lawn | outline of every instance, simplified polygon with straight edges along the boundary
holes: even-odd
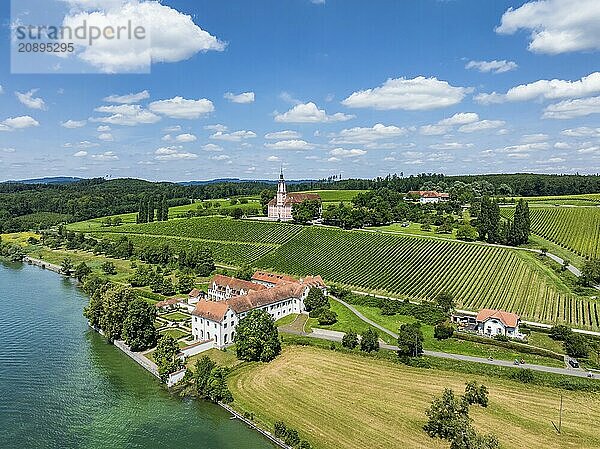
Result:
[[[220,366],[228,367],[232,367],[242,363],[237,357],[235,350],[235,346],[231,346],[225,351],[217,349],[212,349],[190,357],[186,361],[186,366],[191,369],[195,369],[194,368],[196,361],[200,359],[204,356],[208,356],[212,360]]]
[[[170,321],[179,322],[185,321],[191,318],[191,316],[187,314],[180,312],[173,312],[164,315],[160,315],[161,318],[166,319]]]
[[[331,325],[320,325],[317,318],[310,318],[305,326],[307,333],[310,328],[317,328],[326,329],[334,331],[345,332],[349,330],[353,330],[359,334],[367,330],[371,326],[360,319],[354,313],[337,301],[330,299],[331,310],[337,314],[338,320],[337,322]],[[388,343],[395,343],[394,338],[385,333],[375,328],[374,329],[382,340]]]
[[[179,338],[185,337],[189,335],[188,333],[180,329],[174,328],[170,328],[165,330],[160,331],[161,336],[162,335],[169,335],[176,340],[181,339]]]
[[[432,231],[422,231],[420,223],[410,223],[409,226],[405,227],[400,223],[391,223],[393,224],[382,226],[374,227],[366,228],[366,229],[385,232],[390,232],[403,234],[407,234],[431,237],[436,237],[450,239],[456,239],[456,229],[454,229],[452,234],[437,234],[433,231],[437,226],[432,225]]]
[[[287,326],[294,322],[298,316],[298,314],[291,314],[281,318],[275,322],[275,325],[279,327],[280,326]]]
[[[475,380],[486,385],[489,390],[490,405],[485,409],[472,407],[470,413],[476,428],[482,432],[492,432],[497,435],[504,449],[519,448],[538,449],[576,447],[582,449],[600,447],[600,434],[597,430],[597,424],[600,420],[600,394],[575,392],[522,384],[512,381],[458,373],[409,367],[391,362],[311,347],[287,346],[282,355],[269,364],[251,364],[240,367],[230,375],[229,384],[238,410],[253,412],[257,422],[272,430],[275,421],[282,420],[294,428],[317,449],[400,448],[448,448],[447,443],[429,438],[422,429],[426,421],[425,411],[434,395],[440,395],[444,388],[453,388],[457,393],[462,392],[466,381]],[[558,438],[550,422],[558,419],[558,407],[561,393],[563,397],[562,435]]]
[[[502,347],[452,338],[445,340],[438,340],[434,338],[434,326],[425,324],[422,324],[422,330],[425,339],[424,344],[424,350],[444,352],[466,355],[485,358],[490,357],[500,360],[506,360],[508,361],[522,358],[528,363],[559,367],[565,366],[563,362],[559,360],[532,354],[515,351]],[[387,316],[381,314],[379,309],[374,307],[362,306],[353,305],[355,308],[366,317],[379,324],[392,332],[397,333],[400,326],[405,323],[416,322],[415,318],[410,316],[396,315]],[[350,328],[350,325],[340,320],[338,323],[340,328]],[[349,309],[338,303],[337,304],[352,314]],[[391,343],[395,343],[392,338]],[[562,353],[562,350],[556,352]]]

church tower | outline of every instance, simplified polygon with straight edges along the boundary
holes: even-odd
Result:
[[[277,206],[283,206],[285,203],[287,194],[285,182],[283,173],[283,169],[281,169],[280,175],[278,183],[277,194]]]

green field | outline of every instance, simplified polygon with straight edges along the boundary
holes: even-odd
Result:
[[[513,381],[446,371],[406,367],[397,363],[317,348],[292,346],[286,348],[281,356],[267,364],[251,364],[239,367],[230,375],[229,385],[234,397],[234,405],[239,411],[253,412],[258,423],[272,431],[275,421],[282,420],[299,431],[302,438],[308,440],[316,449],[448,448],[448,443],[428,437],[422,428],[426,421],[425,411],[435,395],[440,395],[444,388],[453,388],[456,393],[464,391],[465,382],[472,380],[485,384],[489,391],[489,404],[487,408],[471,407],[470,415],[477,430],[484,433],[493,432],[499,439],[502,447],[506,449],[526,447],[532,449],[565,448],[569,447],[587,449],[600,447],[600,434],[596,428],[600,418],[600,394],[575,392],[518,383]],[[558,420],[558,407],[561,393],[563,397],[562,434],[558,437],[550,422]]]
[[[311,191],[306,191],[301,193],[311,193],[318,194],[321,198],[322,202],[326,203],[331,202],[337,203],[338,202],[351,202],[357,194],[366,192],[366,190],[313,190]]]
[[[473,310],[484,308],[499,308],[517,313],[526,319],[548,322],[565,322],[577,327],[596,329],[600,328],[600,313],[595,300],[571,294],[560,286],[560,280],[534,258],[517,250],[457,242],[360,231],[351,232],[329,228],[305,228],[295,237],[256,262],[258,266],[275,271],[299,275],[320,274],[328,281],[381,293],[390,293],[417,299],[431,300],[442,291],[452,292],[461,307]]]
[[[530,211],[532,232],[580,256],[588,258],[600,258],[600,207],[531,207]],[[507,217],[512,217],[515,209],[509,208],[501,208],[502,214]]]

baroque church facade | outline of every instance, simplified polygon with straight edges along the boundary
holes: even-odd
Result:
[[[287,193],[286,185],[283,173],[282,171],[279,178],[276,196],[268,204],[268,218],[275,221],[290,221],[293,219],[292,210],[294,204],[299,204],[307,200],[320,200],[319,195],[306,193]]]

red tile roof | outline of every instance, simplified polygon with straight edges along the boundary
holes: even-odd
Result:
[[[270,283],[274,284],[285,283],[294,283],[298,281],[294,278],[286,275],[272,273],[261,271],[256,271],[252,277],[252,280]]]
[[[306,286],[313,287],[317,287],[321,288],[326,287],[325,283],[320,275],[316,275],[318,276],[308,276],[305,278],[301,280],[301,283]]]
[[[248,281],[222,275],[215,275],[211,283],[215,283],[219,286],[224,287],[228,286],[232,289],[236,291],[244,290],[248,291],[253,290],[263,290],[267,288],[264,285],[258,284]]]
[[[287,193],[284,205],[297,204],[304,202],[302,201],[309,200],[311,201],[316,200],[322,200],[318,194],[304,193]],[[269,203],[270,206],[274,206],[277,205],[277,199],[275,196]]]
[[[196,288],[193,288],[188,295],[191,298],[195,298],[201,295],[201,291]]]
[[[279,302],[291,298],[300,298],[306,287],[298,283],[284,283],[276,286],[272,288],[260,291],[250,291],[247,295],[234,297],[226,301],[233,310],[237,313],[246,312],[250,310]]]
[[[158,302],[154,305],[158,308],[160,308],[173,305],[184,302],[184,299],[180,298],[170,298],[170,299]]]
[[[220,301],[200,300],[196,305],[194,310],[191,314],[214,321],[221,322],[223,319],[229,307],[228,301]]]
[[[499,319],[505,326],[512,327],[516,327],[520,319],[519,315],[505,311],[489,309],[483,309],[478,313],[476,318],[477,322],[482,322],[486,321],[491,318]]]
[[[448,198],[451,196],[447,193],[443,193],[435,191],[411,191],[407,194],[421,197],[422,198]]]

